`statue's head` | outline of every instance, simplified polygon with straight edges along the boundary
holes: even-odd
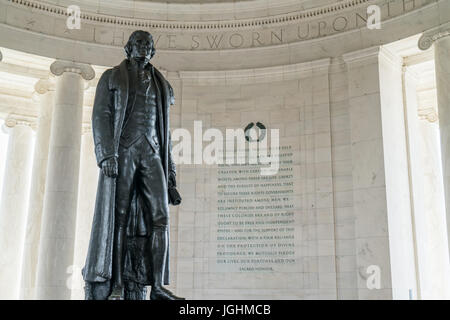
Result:
[[[155,52],[153,37],[148,31],[138,30],[133,32],[130,36],[128,41],[124,48],[128,59],[142,60],[146,60],[147,62],[154,56]]]

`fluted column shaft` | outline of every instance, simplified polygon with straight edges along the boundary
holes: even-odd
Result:
[[[41,223],[47,168],[51,123],[54,100],[54,85],[50,80],[42,79],[37,82],[35,86],[35,90],[38,95],[39,103],[39,112],[33,162],[30,194],[26,227],[24,250],[23,252],[21,282],[20,287],[20,299],[33,299],[35,293],[36,271],[38,259],[39,239],[40,235]]]
[[[450,250],[450,22],[437,28],[428,31],[423,34],[419,41],[419,47],[423,50],[428,50],[434,43],[435,57],[435,62],[436,82],[439,120],[441,147],[442,171],[444,185],[447,225],[447,231],[448,245]]]
[[[56,61],[51,65],[51,71],[58,76],[57,80],[55,101],[51,129],[46,188],[44,202],[37,271],[36,294],[36,299],[70,299],[71,291],[67,272],[73,263],[74,244],[76,220],[79,170],[83,98],[85,85],[83,79],[88,80],[94,78],[94,72],[90,66],[68,62]]]
[[[19,292],[20,270],[23,245],[24,241],[27,203],[29,188],[32,154],[32,139],[33,133],[29,123],[10,118],[6,120],[5,124],[9,131],[9,137],[3,184],[3,188],[0,203],[0,299],[17,299]]]

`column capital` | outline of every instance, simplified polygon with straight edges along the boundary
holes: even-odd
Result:
[[[55,87],[55,82],[50,78],[46,78],[48,79],[39,79],[36,83],[34,87],[35,92],[39,94],[44,94],[48,92],[49,91],[54,91],[56,86]]]
[[[3,128],[5,132],[9,129],[13,128],[18,125],[26,126],[30,126],[33,130],[35,130],[37,126],[37,120],[36,118],[22,115],[11,114],[5,119],[4,124],[4,128]]]
[[[63,60],[56,60],[51,64],[50,69],[51,73],[57,76],[61,75],[65,72],[71,72],[80,74],[84,80],[92,80],[95,76],[95,71],[90,65],[86,64],[69,61]]]
[[[433,44],[435,42],[442,38],[450,36],[450,22],[428,30],[424,32],[420,38],[418,43],[418,47],[422,50],[428,50]]]

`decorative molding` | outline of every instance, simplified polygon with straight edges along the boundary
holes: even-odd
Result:
[[[418,43],[418,47],[422,50],[428,50],[433,44],[435,42],[442,38],[450,36],[450,23],[446,23],[438,27],[425,31],[420,38]]]
[[[380,55],[381,46],[373,46],[375,47],[371,47],[360,50],[347,53],[342,56],[346,64],[350,64],[355,63],[362,61],[366,61],[369,59],[374,59],[374,58],[378,59],[379,53]]]
[[[50,69],[53,75],[59,76],[66,72],[71,72],[80,74],[85,80],[91,80],[95,78],[95,72],[93,68],[89,65],[70,61],[62,60],[57,60],[51,64]]]
[[[379,46],[376,46],[348,53],[343,55],[343,59],[347,65],[366,63],[371,60],[374,62],[378,62],[382,59],[390,64],[394,68],[402,68],[403,64],[403,58],[392,50],[387,47]]]
[[[327,58],[309,62],[262,68],[214,71],[179,71],[179,78],[182,80],[187,80],[193,82],[206,83],[221,82],[230,83],[237,82],[241,83],[246,82],[266,82],[298,78],[305,74],[309,74],[314,71],[317,75],[321,72],[328,73],[329,67],[331,62],[331,58]]]
[[[439,16],[437,9],[441,0],[344,0],[335,2],[310,0],[306,6],[304,1],[285,0],[292,8],[285,11],[280,9],[285,5],[276,4],[276,0],[260,0],[250,1],[245,5],[238,1],[229,6],[223,4],[229,11],[216,13],[209,12],[203,4],[196,11],[193,6],[179,4],[179,12],[173,12],[173,5],[165,3],[152,3],[160,6],[152,11],[145,6],[151,2],[138,1],[130,2],[124,0],[95,2],[89,4],[84,0],[73,0],[72,5],[79,3],[81,8],[81,30],[68,29],[65,22],[69,17],[63,2],[34,0],[0,0],[8,14],[8,18],[0,26],[0,32],[24,33],[28,36],[33,37],[32,33],[49,38],[50,42],[45,42],[44,46],[51,46],[53,42],[68,41],[79,41],[80,51],[84,46],[99,45],[104,53],[108,45],[114,48],[116,59],[109,57],[91,59],[94,50],[87,50],[81,55],[68,48],[59,50],[56,58],[110,66],[122,57],[122,49],[131,33],[137,29],[142,29],[152,33],[157,50],[168,50],[165,52],[185,51],[190,58],[194,51],[202,54],[211,51],[285,47],[280,50],[286,50],[288,44],[307,42],[316,40],[321,42],[330,37],[341,36],[350,41],[349,46],[354,47],[357,43],[371,45],[380,44],[393,36],[391,30],[395,30],[394,25],[415,23],[406,32],[417,34],[440,23],[438,19],[430,19],[432,15]],[[372,5],[378,5],[381,9],[382,30],[367,30],[367,9]],[[13,48],[20,48],[24,45],[16,38],[10,42]],[[42,48],[39,44],[32,53],[42,54]],[[261,1],[259,6],[255,5],[254,1]],[[358,32],[363,32],[364,42]],[[376,39],[387,39],[380,42]],[[185,8],[186,14],[180,9]],[[252,5],[256,6],[252,12]]]
[[[81,12],[81,19],[93,22],[103,23],[140,28],[162,29],[173,30],[208,30],[212,29],[216,30],[231,29],[263,27],[285,23],[294,23],[302,20],[335,14],[370,2],[374,2],[374,0],[344,0],[337,3],[293,13],[283,14],[269,17],[249,19],[240,19],[209,22],[195,21],[190,22],[172,21],[154,21],[135,18],[130,18],[106,15],[102,14]],[[19,6],[27,7],[34,11],[41,11],[52,14],[62,16],[69,16],[65,7],[59,6],[52,4],[28,0],[7,0],[7,1]]]

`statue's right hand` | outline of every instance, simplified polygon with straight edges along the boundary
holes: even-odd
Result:
[[[102,171],[105,176],[113,178],[116,178],[118,173],[118,166],[116,157],[112,157],[107,159],[102,162]]]

